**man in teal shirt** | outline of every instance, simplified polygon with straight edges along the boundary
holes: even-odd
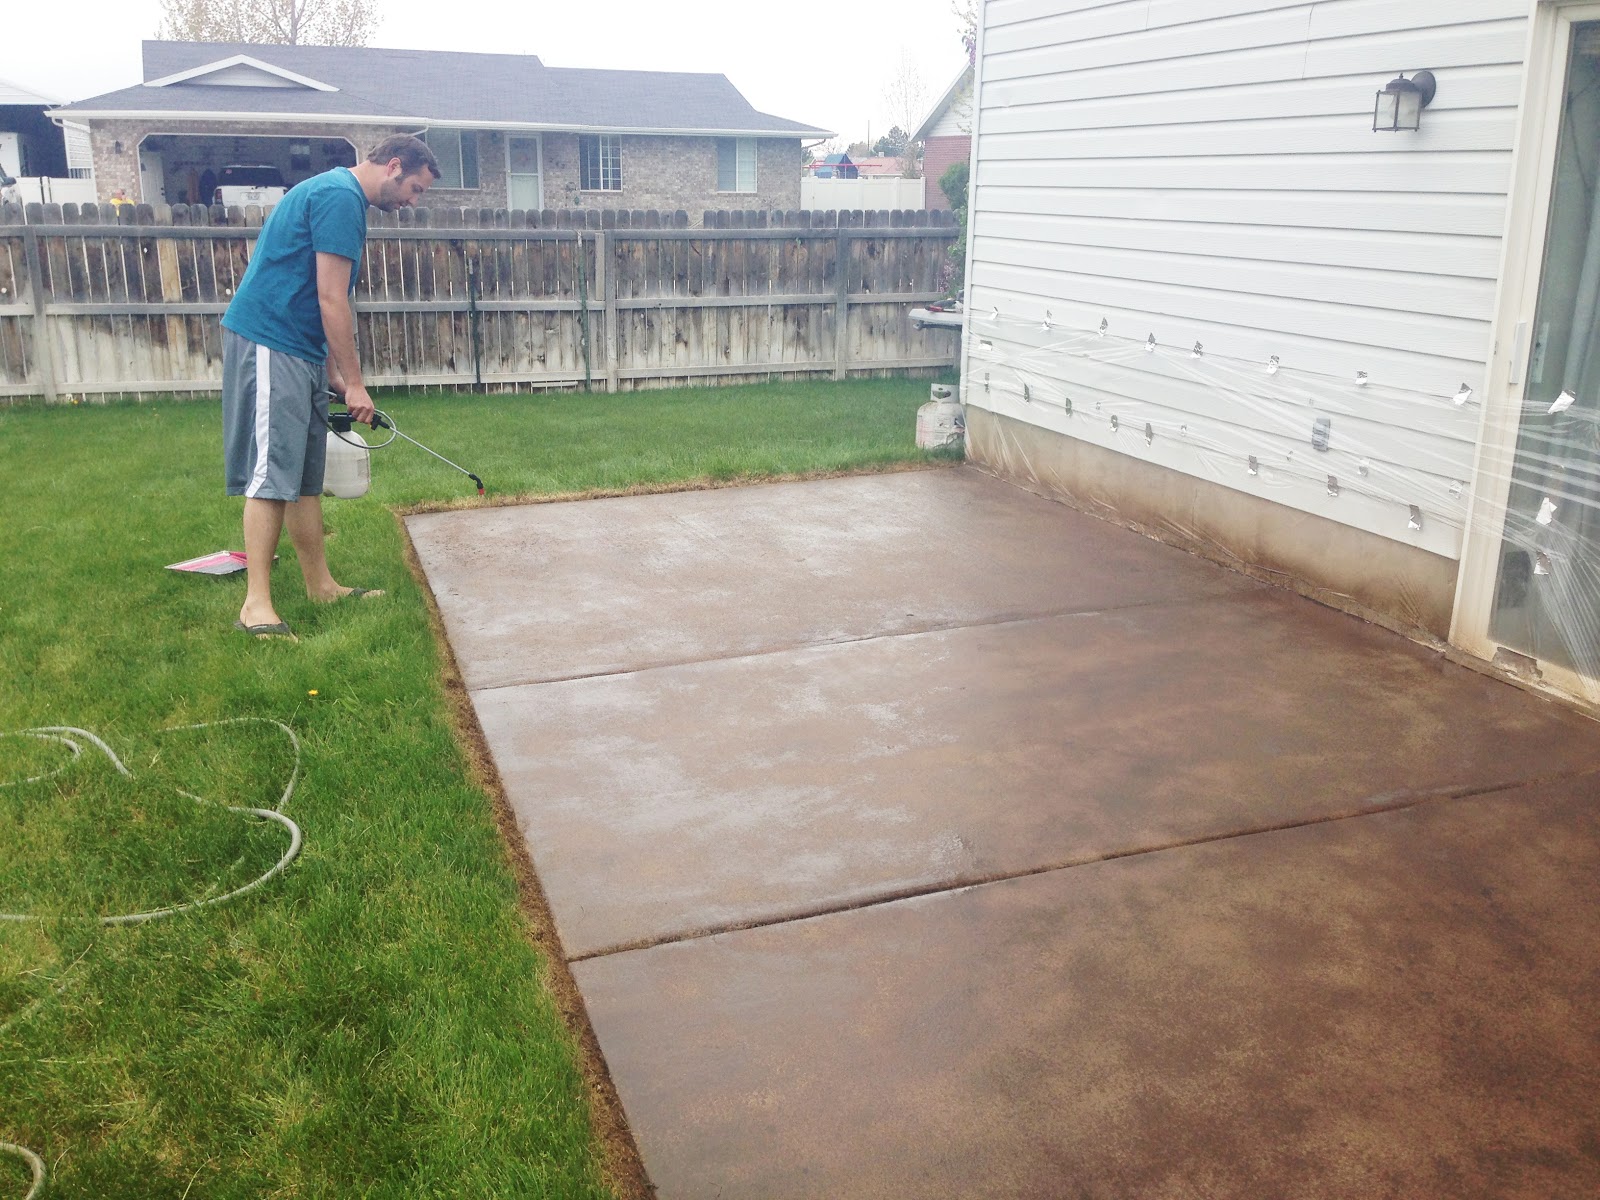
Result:
[[[327,567],[321,503],[329,389],[343,396],[354,418],[371,425],[375,408],[360,374],[350,300],[365,238],[368,205],[390,212],[416,203],[441,172],[426,144],[411,135],[392,135],[353,168],[336,168],[294,186],[273,210],[260,233],[247,270],[222,321],[224,359],[223,404],[226,493],[242,496],[248,591],[235,626],[256,637],[295,637],[273,607],[269,575],[281,532],[287,524],[310,598],[320,602],[382,594],[337,584]]]

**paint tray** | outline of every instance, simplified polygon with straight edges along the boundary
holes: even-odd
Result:
[[[169,565],[166,569],[178,571],[211,575],[223,575],[245,570],[247,566],[246,554],[239,551],[222,550],[216,552]]]

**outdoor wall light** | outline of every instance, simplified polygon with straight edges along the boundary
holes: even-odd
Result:
[[[1431,71],[1417,71],[1409,81],[1402,73],[1376,93],[1373,130],[1386,132],[1417,131],[1420,126],[1420,113],[1434,98],[1436,91],[1436,81]]]

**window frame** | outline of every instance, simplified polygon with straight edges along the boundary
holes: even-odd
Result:
[[[517,181],[532,178],[538,182],[538,194],[534,208],[542,211],[545,199],[544,178],[543,137],[540,133],[508,132],[504,140],[507,206],[515,209],[514,196]],[[519,141],[532,143],[536,168],[536,172],[514,171],[513,156],[514,143]]]
[[[429,147],[440,164],[441,172],[445,172],[447,164],[453,160],[456,172],[457,183],[447,183],[444,174],[435,184],[440,188],[458,191],[482,191],[482,179],[477,130],[441,127],[425,130],[421,138]],[[454,141],[454,156],[446,154],[444,146],[432,140],[440,136]],[[475,178],[471,184],[467,182],[467,167],[469,157]],[[466,145],[471,138],[472,152],[469,156]]]
[[[721,137],[717,140],[716,189],[717,194],[755,194],[759,189],[759,139],[752,137]],[[726,148],[731,147],[733,156],[733,188],[723,188],[723,156]],[[742,149],[748,145],[749,186],[741,186]]]
[[[608,193],[622,191],[624,186],[622,175],[622,136],[617,134],[579,134],[579,190],[585,192]],[[592,148],[594,160],[593,167],[598,173],[598,186],[589,186],[596,181],[591,170],[590,153]]]

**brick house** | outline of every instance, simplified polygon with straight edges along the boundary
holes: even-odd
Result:
[[[429,192],[430,203],[445,206],[517,208],[711,209],[786,209],[799,207],[801,142],[833,136],[826,130],[757,112],[724,75],[550,68],[533,56],[319,46],[145,41],[142,84],[53,109],[50,116],[85,124],[90,131],[97,193],[103,202],[117,189],[145,203],[208,202],[222,168],[239,163],[276,166],[288,186],[332,166],[350,165],[390,132],[418,133],[430,142],[445,173]]]
[[[974,70],[970,63],[951,83],[912,136],[912,140],[923,142],[922,171],[927,182],[925,204],[928,209],[950,209],[952,205],[939,186],[939,180],[953,163],[970,161],[971,143],[971,105]]]

